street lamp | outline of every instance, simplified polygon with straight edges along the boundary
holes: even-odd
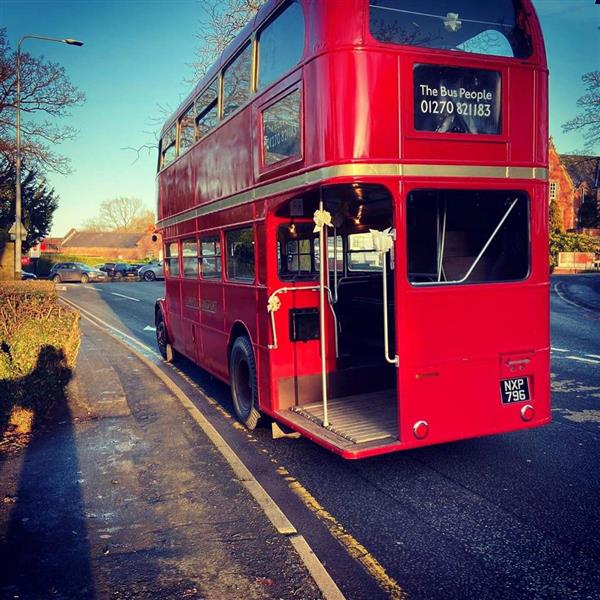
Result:
[[[16,190],[14,234],[15,239],[14,262],[15,278],[21,271],[22,227],[21,173],[20,107],[21,77],[21,45],[25,39],[35,39],[68,44],[66,45],[82,46],[83,42],[70,38],[61,39],[42,36],[30,35],[25,35],[20,38],[17,47],[16,78],[16,163],[15,167],[16,173]]]

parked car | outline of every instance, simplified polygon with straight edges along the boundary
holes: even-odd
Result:
[[[21,271],[21,280],[37,280],[37,276],[35,274],[25,271]]]
[[[120,280],[126,277],[133,277],[137,275],[137,269],[133,268],[130,264],[126,263],[116,262],[106,262],[102,269],[110,279]]]
[[[87,283],[91,281],[106,281],[107,275],[99,270],[82,263],[55,263],[51,269],[48,278],[57,283],[72,281],[77,281],[83,283]]]
[[[157,279],[164,279],[164,274],[162,262],[156,261],[143,266],[138,271],[138,277],[142,280],[149,281],[153,281]]]

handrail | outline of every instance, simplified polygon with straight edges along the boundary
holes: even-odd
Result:
[[[280,301],[278,301],[278,295],[282,293],[301,291],[319,291],[319,286],[301,286],[299,287],[285,286],[275,290],[269,297],[267,304],[267,308],[271,318],[271,327],[273,338],[273,344],[268,344],[267,346],[269,350],[278,349],[277,337],[274,317],[274,313],[280,308]],[[333,308],[331,301],[331,290],[326,285],[325,289],[328,293],[329,305],[334,322],[335,334],[335,344],[336,358],[339,358],[338,341],[338,325],[337,316]]]

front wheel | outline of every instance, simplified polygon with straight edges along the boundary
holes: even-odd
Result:
[[[143,274],[143,279],[148,282],[154,281],[156,277],[153,271],[149,270]]]
[[[81,277],[81,283],[84,284],[85,284],[89,283],[89,277],[87,274],[83,274]]]
[[[251,342],[247,337],[241,336],[236,339],[232,347],[229,364],[230,379],[233,403],[237,418],[250,430],[254,430],[261,415],[257,409],[258,399],[256,366]]]
[[[61,279],[60,275],[56,274],[58,275],[53,276],[52,281],[56,284],[57,284],[61,283]]]
[[[122,279],[123,278],[123,274],[120,272],[116,272],[114,276],[114,279],[117,280],[117,281]]]

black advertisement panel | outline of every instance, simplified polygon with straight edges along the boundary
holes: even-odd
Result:
[[[442,133],[490,134],[501,134],[501,74],[495,71],[470,69],[424,64],[416,64],[413,69],[414,79],[414,130]]]

